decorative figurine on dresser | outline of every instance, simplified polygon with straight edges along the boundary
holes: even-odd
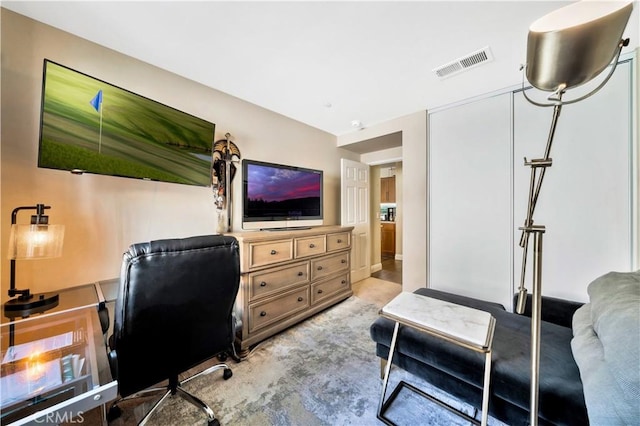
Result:
[[[230,232],[232,229],[231,221],[232,217],[232,188],[231,183],[236,174],[237,166],[233,163],[239,163],[241,156],[240,151],[236,144],[232,142],[230,133],[225,133],[225,139],[216,141],[213,146],[212,157],[213,157],[212,174],[212,186],[218,219],[217,232]]]

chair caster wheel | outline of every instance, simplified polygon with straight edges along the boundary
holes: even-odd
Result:
[[[208,426],[220,426],[220,423],[218,419],[214,419],[208,422]]]
[[[231,369],[224,369],[223,377],[225,381],[232,377],[233,373]]]
[[[110,422],[120,417],[122,413],[122,411],[117,405],[113,405],[108,411],[106,417],[108,422]]]
[[[219,361],[223,362],[227,360],[228,356],[226,352],[223,352],[219,354],[218,353],[217,357]]]

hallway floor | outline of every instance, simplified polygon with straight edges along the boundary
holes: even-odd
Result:
[[[393,282],[398,284],[402,284],[402,261],[391,258],[382,259],[382,269],[370,275],[373,277],[384,280]]]

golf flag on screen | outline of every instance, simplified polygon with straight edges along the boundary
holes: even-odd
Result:
[[[102,141],[102,127],[103,109],[101,108],[103,100],[103,93],[101,89],[100,89],[90,102],[91,106],[98,112],[100,113],[99,134],[98,149],[98,153],[101,153]]]
[[[99,112],[102,103],[103,93],[101,89],[100,89],[94,97],[90,102],[90,103],[97,112]]]

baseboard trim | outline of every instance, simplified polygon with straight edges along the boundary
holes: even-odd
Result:
[[[401,254],[396,254],[395,256],[395,260],[399,260],[399,261],[403,260],[403,255]]]
[[[378,263],[370,266],[372,267],[370,269],[372,274],[373,273],[377,272],[381,270],[382,270],[382,264],[380,263]]]

